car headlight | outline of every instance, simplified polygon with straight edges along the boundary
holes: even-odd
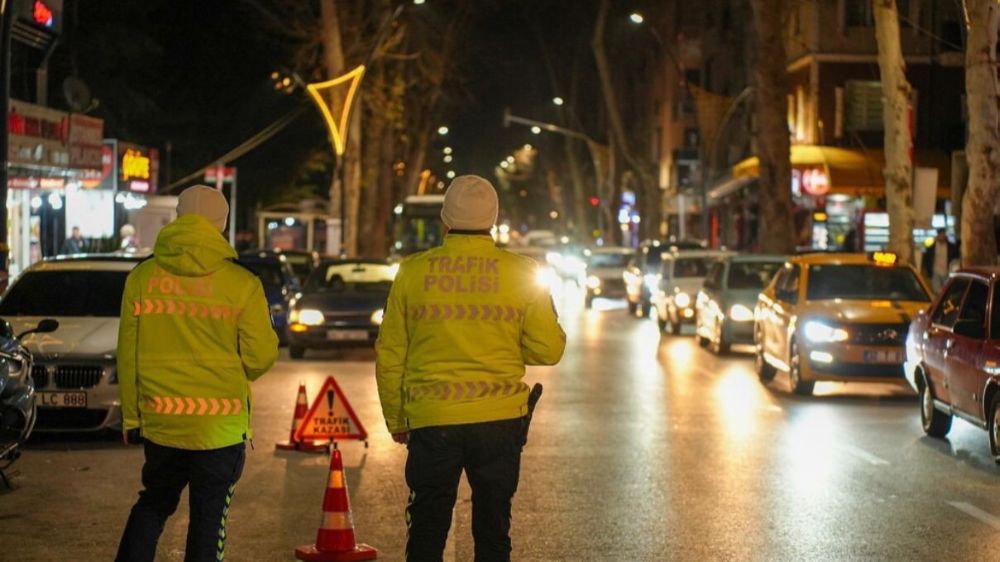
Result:
[[[384,309],[380,308],[380,309],[375,310],[372,314],[370,318],[372,323],[379,326],[382,324],[384,317]]]
[[[587,277],[586,286],[591,289],[595,289],[599,288],[602,284],[600,278],[593,275]]]
[[[810,321],[805,324],[803,332],[806,339],[815,343],[825,343],[842,342],[847,340],[849,336],[847,330],[816,321]]]
[[[691,303],[691,296],[684,292],[679,292],[674,295],[674,302],[677,307],[683,308],[687,308]]]
[[[325,324],[325,317],[321,311],[314,309],[302,309],[293,312],[291,320],[297,323],[309,326],[317,326]]]
[[[544,288],[551,289],[555,284],[555,272],[549,267],[541,267],[536,270],[536,281],[537,285]]]
[[[752,321],[754,318],[754,312],[746,306],[741,304],[735,304],[730,307],[728,315],[731,320],[738,322],[743,322]]]
[[[643,278],[645,284],[647,288],[653,291],[657,289],[660,277],[658,274],[646,274]]]

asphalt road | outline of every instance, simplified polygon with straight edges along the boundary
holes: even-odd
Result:
[[[996,493],[1000,472],[989,457],[986,433],[957,420],[948,441],[923,437],[915,397],[900,386],[819,385],[814,398],[791,397],[782,374],[767,388],[756,380],[749,355],[737,353],[720,359],[697,347],[690,336],[661,337],[652,321],[627,317],[623,304],[597,301],[597,310],[583,311],[580,296],[567,291],[559,301],[570,344],[559,367],[531,369],[525,382],[543,381],[545,387],[522,463],[521,483],[514,505],[514,559],[543,561],[764,560],[999,560],[1000,498]],[[407,493],[402,477],[405,449],[391,442],[379,414],[370,350],[309,356],[307,361],[282,360],[274,371],[256,383],[255,441],[230,514],[228,559],[236,561],[291,561],[294,546],[313,542],[327,473],[325,456],[274,451],[274,443],[287,437],[298,381],[306,381],[312,398],[327,374],[335,375],[371,434],[369,449],[358,443],[343,443],[358,538],[380,549],[384,560],[401,560],[405,541],[403,511]],[[114,437],[59,436],[36,439],[18,463],[14,491],[0,491],[0,561],[111,560],[127,514],[138,490],[141,450],[120,446]],[[445,560],[472,560],[470,491],[463,484]],[[161,538],[159,560],[182,560],[187,514],[184,502]]]

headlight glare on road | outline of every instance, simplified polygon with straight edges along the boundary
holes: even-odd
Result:
[[[593,275],[589,275],[586,281],[586,286],[590,289],[595,289],[599,288],[602,284],[600,278]]]
[[[675,294],[674,299],[675,305],[680,308],[686,308],[690,306],[691,302],[691,296],[684,292],[679,292]]]
[[[846,330],[817,321],[810,321],[805,324],[803,333],[806,339],[815,343],[827,343],[842,342],[847,340],[849,336]]]
[[[318,326],[325,323],[325,318],[322,312],[315,309],[303,309],[296,311],[297,313],[293,313],[293,321],[308,326]]]
[[[384,317],[384,309],[380,308],[380,309],[375,310],[372,314],[370,318],[372,323],[379,326],[382,324]]]
[[[737,322],[743,322],[752,321],[754,318],[754,314],[752,310],[746,306],[741,304],[735,304],[730,307],[728,316],[731,320]]]

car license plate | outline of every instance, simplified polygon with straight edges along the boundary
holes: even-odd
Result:
[[[369,336],[367,330],[327,330],[327,339],[337,341],[358,341],[367,340]]]
[[[889,351],[865,351],[863,355],[864,361],[866,363],[875,363],[879,364],[890,363],[898,364],[903,362],[902,351],[894,350]]]
[[[84,392],[37,392],[37,404],[40,407],[55,408],[87,408],[87,394]]]

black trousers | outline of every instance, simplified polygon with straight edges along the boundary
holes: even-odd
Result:
[[[214,450],[186,450],[158,445],[147,441],[145,445],[145,463],[142,469],[142,482],[144,489],[139,494],[139,499],[132,509],[120,542],[116,562],[154,562],[158,540],[168,517],[175,512],[183,489],[189,486],[189,508],[190,516],[184,562],[223,561],[226,533],[226,522],[235,485],[241,475],[245,460],[245,443]]]
[[[406,512],[408,531],[407,562],[437,562],[442,560],[461,475],[464,469],[472,490],[472,529],[475,545],[475,562],[509,561],[511,549],[510,537],[511,501],[518,485],[520,457],[523,444],[523,418],[495,422],[431,427],[412,430],[409,435],[406,481],[411,492]]]

